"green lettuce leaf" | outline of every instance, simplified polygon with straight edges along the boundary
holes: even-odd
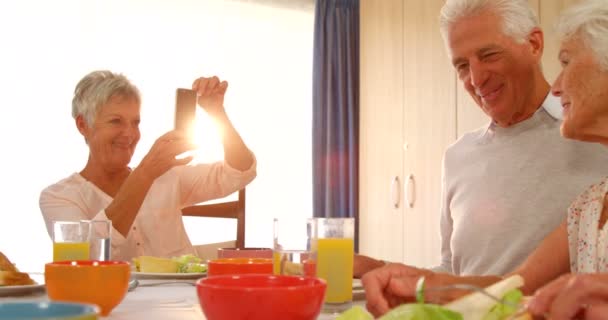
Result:
[[[503,301],[507,302],[507,304],[497,303],[486,315],[482,320],[499,320],[506,319],[510,315],[517,311],[516,305],[518,305],[521,301],[523,296],[522,292],[518,289],[513,289],[505,294],[503,297]]]
[[[352,307],[338,316],[335,320],[372,320],[374,319],[372,315],[367,312],[363,307],[357,305]]]
[[[199,273],[206,272],[207,268],[205,264],[201,264],[201,259],[191,254],[189,254],[176,257],[172,258],[172,260],[178,263],[178,273]]]
[[[413,304],[403,304],[393,309],[380,318],[378,320],[463,320],[463,317],[458,313],[434,304],[411,303]],[[372,320],[373,318],[365,309],[360,306],[354,306],[340,315],[336,320]]]
[[[464,320],[461,314],[445,308],[439,305],[415,303],[416,304],[404,304],[393,309],[379,319],[381,320]]]

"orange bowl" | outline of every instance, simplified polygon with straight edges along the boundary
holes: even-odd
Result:
[[[196,284],[197,292],[202,309],[207,320],[230,320],[239,319],[258,320],[279,319],[302,320],[312,320],[316,319],[322,308],[326,287],[325,281],[319,278],[276,275],[251,274],[245,275],[219,276],[199,279]]]
[[[128,287],[130,272],[130,266],[127,262],[117,261],[63,261],[48,263],[45,266],[45,281],[47,293],[50,299],[56,301],[64,301],[96,304],[100,307],[101,315],[106,316],[110,313],[112,309],[120,303],[126,294]]]
[[[222,258],[208,261],[207,277],[222,275],[251,274],[273,274],[273,263],[272,259],[258,258]]]

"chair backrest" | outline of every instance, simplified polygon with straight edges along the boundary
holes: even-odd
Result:
[[[185,216],[208,217],[237,219],[236,244],[236,248],[243,248],[245,239],[245,188],[238,191],[238,199],[239,200],[219,203],[195,205],[188,207],[182,209],[182,214]]]

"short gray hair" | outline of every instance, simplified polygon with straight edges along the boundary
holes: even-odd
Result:
[[[534,28],[539,26],[538,18],[530,6],[527,0],[446,0],[446,1],[440,12],[440,31],[445,41],[449,27],[461,19],[473,16],[485,12],[491,12],[502,18],[502,28],[505,35],[509,36],[519,43],[523,43],[532,30]]]
[[[142,101],[141,100],[139,91],[124,75],[105,70],[91,72],[79,81],[75,89],[72,101],[72,115],[75,120],[81,114],[87,122],[88,125],[92,125],[101,107],[109,102],[110,99],[116,96],[127,98],[135,98],[138,104]]]
[[[564,12],[561,16],[556,25],[556,31],[558,35],[563,41],[574,36],[581,36],[585,45],[591,49],[595,57],[604,71],[608,71],[608,1],[604,0],[587,0],[576,4]]]

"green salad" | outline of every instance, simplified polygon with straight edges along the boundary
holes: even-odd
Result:
[[[177,257],[167,258],[162,258],[150,256],[140,256],[133,259],[136,272],[161,273],[203,273],[207,271],[207,266],[203,264],[201,259],[191,254],[188,254]]]
[[[393,309],[378,319],[381,320],[471,320],[467,318],[465,319],[461,313],[449,309],[440,305],[425,303],[411,303],[401,305]],[[497,303],[481,320],[500,320],[507,319],[510,315],[516,311],[513,307],[503,304]],[[336,320],[374,320],[373,316],[366,311],[362,306],[354,306],[340,315]],[[523,296],[519,289],[514,289],[505,295],[504,300],[516,303],[520,301]]]
[[[441,305],[424,303],[423,284],[417,291],[417,303],[410,303],[401,305],[391,310],[380,318],[380,320],[504,320],[517,311],[516,306],[521,303],[523,296],[522,292],[517,288],[523,286],[523,279],[519,276],[512,276],[489,287],[485,290],[496,296],[501,297],[504,303],[498,303],[486,297],[480,293],[472,293],[446,305]],[[336,318],[336,320],[374,320],[373,316],[362,307],[357,305],[346,311]]]
[[[178,273],[202,273],[207,271],[207,266],[204,264],[202,264],[202,260],[198,257],[191,254],[186,254],[188,255],[184,255],[177,257],[171,258],[178,263]]]

